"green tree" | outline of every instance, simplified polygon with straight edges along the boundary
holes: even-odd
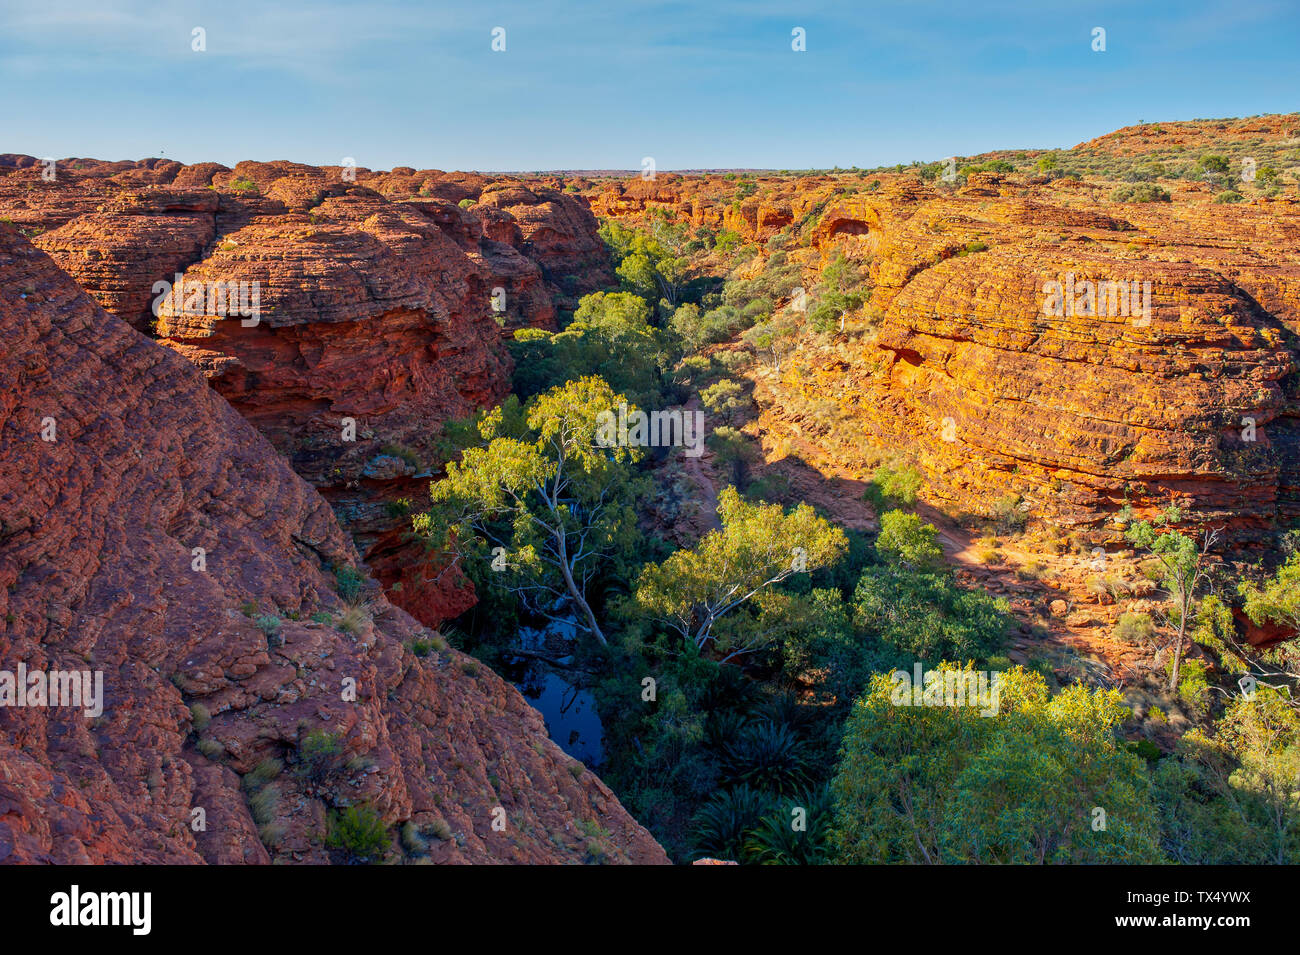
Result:
[[[1179,756],[1162,760],[1155,777],[1161,794],[1164,836],[1167,849],[1176,861],[1194,864],[1300,864],[1300,715],[1282,691],[1261,686],[1250,696],[1233,696],[1211,735],[1199,727],[1186,735],[1179,745]]]
[[[778,505],[749,504],[732,486],[720,492],[718,509],[723,527],[706,535],[695,548],[676,552],[663,562],[643,568],[636,585],[635,599],[638,605],[698,649],[703,649],[712,637],[715,625],[727,614],[796,573],[811,571],[834,563],[847,552],[848,543],[843,531],[816,515],[810,506],[803,504],[788,513]]]
[[[749,466],[762,459],[762,450],[755,441],[736,428],[724,425],[713,429],[706,440],[708,447],[714,452],[718,465],[731,465],[734,485],[745,485]]]
[[[752,403],[743,385],[733,379],[723,379],[699,391],[701,401],[708,410],[723,417],[724,421],[730,425],[748,409]]]
[[[943,554],[942,549],[937,541],[937,528],[933,525],[924,523],[918,515],[891,509],[880,518],[880,531],[876,544],[878,550],[899,560],[908,566],[924,569],[932,569],[940,564]]]
[[[858,696],[873,674],[904,663],[903,657],[894,647],[853,626],[853,605],[844,600],[839,589],[820,588],[797,598],[798,604],[787,612],[791,625],[781,644],[783,671],[792,684],[807,684],[810,670],[825,675],[813,685],[817,703],[846,707]]]
[[[582,298],[571,322],[562,332],[552,333],[539,329],[518,329],[511,347],[516,366],[514,380],[516,394],[526,398],[584,376],[593,375],[603,378],[611,387],[642,406],[659,407],[665,375],[676,359],[665,332],[650,325],[651,309],[642,297],[628,292],[596,292]]]
[[[748,316],[739,308],[730,304],[724,304],[701,313],[699,307],[689,303],[678,308],[669,320],[669,325],[691,350],[698,350],[706,345],[727,340],[748,323]]]
[[[684,303],[675,309],[668,322],[668,326],[675,334],[689,345],[691,350],[697,350],[703,345],[709,343],[701,324],[701,312],[699,306],[694,303]]]
[[[1245,599],[1244,612],[1256,625],[1273,624],[1280,625],[1295,633],[1300,632],[1300,551],[1292,554],[1271,579],[1265,581],[1262,587],[1252,582],[1243,582],[1239,587],[1239,592]],[[1282,641],[1264,653],[1251,656],[1249,660],[1254,670],[1262,676],[1277,676],[1276,666],[1291,680],[1300,680],[1300,652],[1294,640]]]
[[[607,642],[588,595],[598,577],[626,559],[637,539],[634,502],[639,486],[632,480],[631,465],[643,455],[639,447],[600,447],[596,437],[604,415],[626,400],[599,377],[584,377],[537,396],[523,411],[511,402],[485,417],[479,428],[487,446],[465,449],[460,461],[448,464],[446,477],[431,485],[432,510],[415,518],[415,529],[434,545],[451,552],[455,563],[471,554],[481,556],[485,547],[500,547],[497,555],[511,571],[514,592],[535,612],[547,615],[557,600],[570,599],[579,612],[581,625],[603,644]]]
[[[1203,154],[1197,164],[1197,170],[1203,174],[1207,173],[1213,176],[1227,175],[1230,169],[1229,159],[1221,155],[1211,154]]]
[[[649,232],[631,229],[612,221],[601,224],[600,233],[606,242],[616,263],[616,271],[628,289],[650,300],[662,297],[671,307],[675,305],[689,270],[689,259],[684,255],[687,239],[685,227],[658,220],[653,223]]]
[[[1280,624],[1295,632],[1300,632],[1300,553],[1294,553],[1272,578],[1261,587],[1251,582],[1243,582],[1239,587],[1239,593],[1245,598],[1244,611],[1257,626],[1267,623]]]
[[[1238,642],[1236,627],[1232,611],[1219,597],[1212,594],[1202,599],[1197,608],[1194,628],[1190,636],[1194,641],[1212,651],[1217,655],[1220,666],[1229,673],[1245,673],[1248,669],[1246,654]]]
[[[782,316],[752,327],[745,332],[742,337],[743,341],[756,352],[770,354],[774,370],[779,373],[782,359],[798,346],[797,326],[790,316]]]
[[[906,659],[937,662],[946,659],[984,659],[999,647],[1005,635],[1008,619],[1008,605],[1005,598],[993,598],[983,591],[961,587],[947,573],[919,572],[895,565],[867,569],[859,579],[852,600],[854,625],[861,631],[878,636],[882,642]]]
[[[1157,811],[1142,761],[1119,746],[1116,729],[1126,714],[1119,691],[1072,687],[1052,698],[1041,675],[1018,668],[1000,674],[997,713],[986,716],[976,706],[904,705],[897,678],[878,674],[848,719],[839,766],[832,787],[835,803],[833,842],[839,861],[851,863],[986,863],[1159,862]]]
[[[832,262],[822,271],[819,283],[815,290],[816,304],[808,314],[808,324],[818,332],[829,332],[837,327],[842,332],[845,328],[845,317],[847,313],[861,307],[870,297],[870,289],[859,288],[866,281],[862,266],[853,263],[839,253]]]
[[[1171,508],[1154,522],[1140,521],[1132,524],[1126,532],[1127,539],[1148,551],[1157,558],[1163,570],[1161,584],[1168,594],[1173,610],[1171,615],[1176,634],[1169,690],[1173,692],[1177,690],[1182,655],[1185,648],[1187,632],[1194,613],[1197,592],[1207,579],[1205,559],[1207,552],[1216,545],[1219,535],[1218,530],[1206,530],[1200,542],[1177,531],[1162,530],[1166,525],[1177,521],[1181,515],[1177,508]]]
[[[657,297],[658,282],[654,263],[649,256],[643,253],[634,253],[627,256],[617,268],[617,273],[629,289],[639,296],[652,299]]]

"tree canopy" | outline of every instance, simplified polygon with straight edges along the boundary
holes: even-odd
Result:
[[[718,510],[723,527],[706,535],[695,548],[677,551],[662,563],[645,567],[637,580],[636,603],[700,650],[708,643],[720,618],[795,573],[810,571],[831,564],[846,553],[848,544],[844,532],[816,514],[806,503],[787,513],[780,505],[750,504],[731,486],[720,492]]]
[[[1000,673],[998,713],[987,717],[972,706],[901,706],[893,702],[894,684],[887,674],[875,676],[847,722],[841,762],[832,786],[835,802],[834,845],[841,863],[1147,863],[1159,861],[1157,813],[1142,760],[1121,747],[1115,731],[1127,712],[1118,691],[1071,687],[1052,697],[1042,676],[1019,668]]]
[[[581,624],[603,644],[606,639],[590,601],[592,583],[627,559],[638,539],[633,505],[639,486],[629,466],[643,453],[636,447],[600,447],[596,440],[599,415],[626,400],[599,377],[588,376],[547,391],[522,408],[514,399],[485,417],[479,427],[486,446],[466,448],[459,461],[448,464],[446,477],[430,486],[432,509],[414,519],[416,531],[460,560],[470,557],[485,558],[490,547],[503,583],[511,586],[533,611],[549,617],[557,601],[571,600],[578,610]]]

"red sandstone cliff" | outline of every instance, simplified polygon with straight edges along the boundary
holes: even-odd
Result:
[[[1300,203],[1285,197],[1231,205],[1213,204],[1210,191],[1191,185],[1167,204],[1110,202],[1111,184],[973,174],[961,189],[923,185],[914,173],[755,178],[756,194],[733,204],[736,183],[715,176],[602,184],[592,200],[597,213],[639,221],[655,212],[696,227],[733,229],[761,249],[743,273],[753,275],[774,247],[762,248],[793,220],[805,244],[785,243],[789,259],[802,265],[805,288],[814,289],[825,266],[838,254],[869,269],[873,296],[850,337],[803,335],[781,374],[759,392],[770,402],[768,424],[817,433],[838,419],[858,437],[914,457],[927,474],[930,497],[956,510],[982,514],[1001,495],[1018,494],[1044,519],[1105,536],[1107,518],[1128,501],[1142,514],[1176,500],[1194,520],[1229,526],[1233,535],[1250,538],[1300,514],[1300,396],[1295,383],[1295,334],[1300,331]],[[1046,314],[1044,285],[1072,275],[1079,280],[1151,283],[1150,315]],[[853,441],[844,441],[844,463],[853,466]]]
[[[329,569],[357,564],[359,556],[324,500],[176,352],[150,341],[94,304],[51,260],[7,226],[0,230],[0,597],[0,667],[102,671],[106,700],[97,719],[66,708],[0,708],[0,862],[325,862],[326,805],[372,804],[390,828],[393,856],[408,861],[469,862],[666,861],[663,852],[599,781],[547,739],[540,716],[492,672],[448,648],[369,585],[356,607],[345,607]],[[301,746],[313,730],[336,734],[342,746],[321,772],[308,773]],[[383,239],[359,230],[349,245],[375,260],[392,256]],[[428,303],[417,283],[401,292],[417,310]],[[356,702],[343,699],[344,680],[356,680]],[[206,831],[192,829],[194,809],[205,810]],[[497,808],[505,810],[504,832],[491,826]],[[403,271],[395,266],[382,273],[400,286]],[[274,249],[275,232],[257,240]]]
[[[49,182],[33,157],[0,156],[0,215],[22,228],[104,307],[140,330],[151,330],[203,371],[217,391],[264,433],[297,471],[325,494],[393,600],[432,626],[472,606],[473,591],[457,570],[443,573],[409,537],[409,506],[424,503],[429,476],[441,466],[437,443],[443,423],[495,404],[508,392],[511,366],[502,342],[518,327],[555,327],[557,303],[571,309],[579,295],[613,280],[610,264],[585,201],[542,185],[496,181],[479,175],[398,169],[387,173],[283,162],[185,165],[155,159],[133,164],[63,159]],[[261,319],[255,324],[200,304],[196,309],[161,297],[154,285],[181,274],[185,283],[258,286]]]

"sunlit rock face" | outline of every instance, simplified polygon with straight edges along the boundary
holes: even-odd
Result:
[[[826,266],[840,255],[870,270],[872,331],[832,346],[809,339],[781,368],[783,388],[812,400],[833,403],[880,446],[904,451],[923,468],[931,499],[977,515],[1003,495],[1017,495],[1030,513],[1102,540],[1123,533],[1110,520],[1127,503],[1142,517],[1177,503],[1190,521],[1221,527],[1232,540],[1255,540],[1300,515],[1300,421],[1297,417],[1296,333],[1300,331],[1300,202],[1285,196],[1231,205],[1215,204],[1209,187],[1188,183],[1167,202],[1109,202],[1110,185],[975,173],[960,189],[925,186],[914,176],[871,173],[848,189],[836,177],[755,177],[757,193],[736,202],[736,183],[716,176],[617,181],[593,189],[593,209],[631,223],[658,217],[700,228],[733,230],[763,258],[779,252],[801,266],[805,288],[813,289]],[[783,244],[777,234],[792,220],[809,242]]]

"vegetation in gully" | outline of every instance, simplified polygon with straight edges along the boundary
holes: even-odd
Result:
[[[556,333],[527,328],[514,335],[515,393],[500,407],[448,427],[443,436],[451,460],[414,525],[427,544],[461,566],[477,588],[480,603],[446,631],[453,643],[497,667],[525,652],[549,660],[596,695],[606,738],[600,774],[678,862],[708,856],[758,864],[849,862],[1300,862],[1296,777],[1300,766],[1300,714],[1290,693],[1297,664],[1287,650],[1260,654],[1237,643],[1231,606],[1259,623],[1300,620],[1300,555],[1240,579],[1226,579],[1206,561],[1216,536],[1181,530],[1176,507],[1155,521],[1131,521],[1127,535],[1161,598],[1154,615],[1123,614],[1119,626],[1128,638],[1172,647],[1166,696],[1194,721],[1172,744],[1156,745],[1142,729],[1161,713],[1154,705],[1138,719],[1115,687],[1065,679],[1043,658],[1015,665],[1008,655],[1007,601],[960,582],[944,557],[938,529],[918,512],[924,481],[902,447],[886,451],[866,496],[878,518],[878,531],[846,530],[761,467],[751,371],[782,366],[796,350],[874,333],[868,263],[835,256],[809,290],[788,251],[808,244],[818,209],[759,247],[726,230],[693,229],[654,213],[634,228],[608,218],[601,227],[621,284],[585,297]],[[707,414],[707,479],[683,481],[681,442],[603,441],[600,415],[622,404],[632,411]],[[992,675],[993,706],[898,705],[894,673]],[[519,625],[541,626],[549,617],[571,622],[578,639],[561,654],[519,647]],[[971,521],[976,532],[1023,534],[1026,517],[1011,498]],[[683,498],[703,498],[710,524],[684,541],[672,524]],[[1043,175],[1060,175],[1061,159],[1047,154],[1034,162]],[[871,176],[863,172],[844,191],[872,190]],[[739,177],[737,200],[755,191],[753,181]],[[937,165],[918,170],[933,182],[941,171]]]

